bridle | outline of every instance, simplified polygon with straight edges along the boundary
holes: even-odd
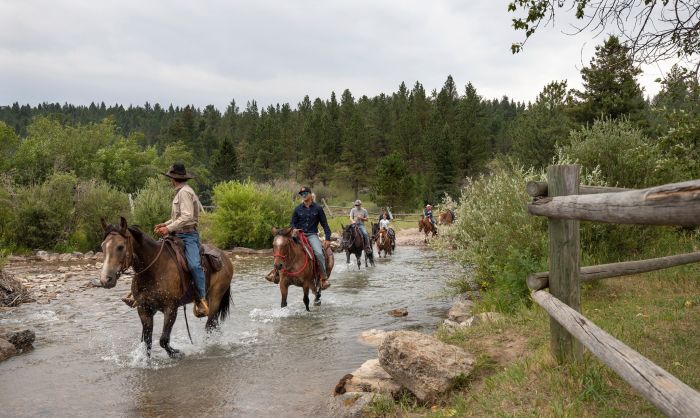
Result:
[[[118,235],[123,237],[126,241],[126,256],[121,260],[119,269],[116,274],[116,280],[130,267],[134,267],[134,272],[136,276],[145,272],[157,262],[162,252],[166,241],[161,239],[160,247],[157,255],[149,265],[140,271],[136,271],[134,266],[135,254],[134,255],[132,236],[127,230],[126,234],[113,230],[108,233],[108,235]]]
[[[292,264],[296,258],[288,256],[291,252],[291,239],[285,236],[286,242],[284,246],[287,250],[287,254],[282,254],[281,250],[276,248],[274,251],[273,263],[275,271],[285,273],[285,275],[294,277],[299,275],[305,271],[308,265],[309,261],[309,257],[303,249],[302,250],[304,253],[304,263],[302,267],[298,271],[290,272],[284,267],[280,268],[279,269],[278,264],[284,265],[281,263],[277,263],[278,259],[284,261],[288,258],[290,258]],[[300,240],[304,240],[308,241],[302,233],[300,236]],[[298,245],[302,245],[301,243]]]
[[[345,234],[343,234],[343,239],[341,243],[341,247],[345,249],[348,249],[355,245],[355,241],[356,241],[359,234],[360,234],[359,229],[359,227],[354,224],[350,224],[352,225],[348,225],[348,227],[347,231],[350,235],[351,239],[347,239],[345,238]],[[353,232],[353,228],[355,229]]]

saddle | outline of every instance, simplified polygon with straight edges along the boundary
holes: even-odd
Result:
[[[192,283],[190,272],[184,253],[184,242],[179,238],[175,236],[168,236],[164,238],[165,244],[175,256],[183,287],[186,289],[190,287]],[[212,274],[221,270],[223,266],[223,262],[220,256],[220,252],[214,247],[207,244],[202,244],[199,249],[200,259],[200,263],[204,271],[207,282]]]

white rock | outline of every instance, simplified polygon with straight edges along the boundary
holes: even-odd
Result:
[[[466,321],[471,315],[471,311],[474,305],[473,301],[467,300],[461,300],[455,302],[451,308],[448,313],[448,319],[460,323]]]
[[[380,365],[378,359],[371,359],[362,364],[359,368],[352,373],[352,379],[345,380],[344,387],[345,392],[371,392],[380,393],[393,398],[397,398],[400,394],[402,390],[402,386],[395,382],[392,378]]]

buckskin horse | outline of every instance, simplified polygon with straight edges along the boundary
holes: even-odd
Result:
[[[151,353],[154,314],[159,311],[164,313],[163,328],[159,343],[170,357],[182,357],[181,352],[170,345],[170,335],[177,316],[177,308],[193,301],[194,289],[188,275],[181,275],[175,253],[175,249],[164,240],[156,241],[135,227],[128,227],[126,219],[122,218],[119,226],[108,225],[102,220],[104,236],[101,246],[104,254],[104,263],[99,277],[104,288],[113,288],[122,273],[132,266],[134,273],[131,289],[142,325],[142,341],[146,343],[147,355]],[[211,247],[221,261],[221,267],[217,272],[208,257],[203,257],[203,266],[206,272],[207,301],[209,306],[209,313],[206,324],[207,331],[211,331],[228,316],[231,296],[230,285],[233,275],[233,266],[230,260],[221,250]]]
[[[390,255],[392,254],[392,242],[387,229],[382,227],[378,232],[375,240],[378,251],[378,255],[381,259],[381,252],[384,251],[384,258],[386,258],[387,254]]]
[[[439,215],[438,219],[438,223],[441,225],[451,225],[454,221],[454,213],[453,211],[449,209],[444,209]]]
[[[341,247],[346,252],[347,260],[347,264],[350,264],[350,257],[351,253],[355,255],[357,260],[358,269],[361,269],[361,255],[364,250],[365,254],[364,258],[365,266],[368,267],[368,260],[371,265],[374,266],[373,254],[371,250],[372,245],[371,242],[367,245],[370,249],[369,253],[364,244],[363,234],[362,233],[357,225],[353,224],[346,226],[341,225],[342,230]]]
[[[303,288],[303,301],[307,311],[309,311],[309,289],[315,296],[314,305],[319,306],[321,302],[321,286],[317,276],[316,263],[313,257],[313,250],[309,247],[307,252],[299,241],[304,240],[303,233],[296,238],[292,238],[292,228],[279,229],[272,227],[273,236],[274,266],[275,273],[279,275],[279,284],[281,295],[281,308],[287,307],[288,286],[295,285]],[[328,275],[329,277],[334,265],[334,256],[330,248],[329,241],[322,241]]]
[[[437,235],[437,230],[430,220],[430,218],[428,218],[423,215],[422,214],[418,223],[419,232],[423,231],[425,235],[424,243],[428,243],[428,238],[431,233],[433,237]]]

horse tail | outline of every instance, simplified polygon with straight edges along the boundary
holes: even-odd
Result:
[[[216,319],[219,320],[224,321],[227,317],[229,315],[229,311],[231,302],[231,290],[230,285],[224,294],[222,299],[220,303],[219,310],[216,315]]]

